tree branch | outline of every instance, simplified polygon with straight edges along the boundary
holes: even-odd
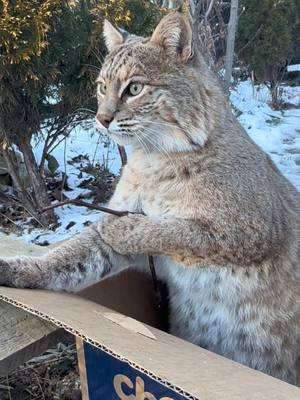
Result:
[[[41,212],[43,213],[53,209],[67,205],[73,205],[82,207],[86,207],[90,209],[92,209],[110,214],[121,217],[126,216],[131,213],[127,211],[118,211],[114,210],[104,207],[98,205],[94,203],[90,203],[82,201],[78,199],[67,199],[67,200],[53,204],[47,207],[42,209]]]
[[[125,148],[122,146],[118,145],[118,149],[121,161],[122,167],[124,167],[127,163],[127,156]]]
[[[207,20],[210,13],[211,13],[213,6],[215,2],[215,0],[211,0],[207,10],[205,14],[205,20]]]

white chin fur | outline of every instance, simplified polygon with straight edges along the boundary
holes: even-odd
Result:
[[[115,143],[121,146],[131,145],[131,144],[135,143],[135,139],[134,136],[130,137],[132,136],[123,135],[118,133],[114,133],[110,131],[107,132],[108,137],[112,139]]]

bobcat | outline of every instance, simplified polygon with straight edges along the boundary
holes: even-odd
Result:
[[[46,255],[38,258],[0,259],[0,284],[22,288],[42,288],[73,291],[129,267],[146,268],[148,255],[153,255],[159,278],[167,283],[170,303],[170,329],[173,334],[236,361],[296,385],[300,383],[300,194],[281,174],[266,154],[250,139],[234,117],[216,79],[193,44],[191,28],[183,15],[173,11],[161,20],[150,39],[131,35],[114,27],[106,20],[104,26],[104,34],[109,52],[97,81],[97,92],[99,107],[96,117],[100,127],[119,145],[132,145],[132,153],[109,205],[112,208],[137,213],[122,217],[109,217],[96,223]]]

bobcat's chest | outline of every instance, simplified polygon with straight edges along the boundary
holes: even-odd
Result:
[[[247,335],[259,343],[260,339],[257,335],[261,321],[262,315],[255,312],[255,305],[245,301],[256,286],[255,282],[245,284],[241,277],[232,276],[226,269],[215,266],[204,268],[197,268],[185,267],[176,263],[167,257],[155,257],[155,263],[158,277],[168,283],[170,310],[170,326],[172,333],[186,340],[220,354],[224,354],[233,359],[240,360],[240,341],[241,335]],[[249,313],[254,315],[251,321],[248,317]]]
[[[160,179],[160,172],[157,167],[152,166],[144,169],[140,168],[138,172],[130,164],[124,168],[122,177],[117,187],[114,195],[110,204],[112,206],[119,209],[125,209],[132,212],[141,212],[151,217],[168,216],[176,216],[176,210],[180,201],[178,197],[178,191],[175,190],[174,183]]]

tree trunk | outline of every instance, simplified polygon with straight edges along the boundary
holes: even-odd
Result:
[[[38,210],[41,210],[46,207],[50,205],[49,199],[46,186],[41,176],[31,147],[30,140],[24,135],[18,140],[18,145],[23,155],[25,164],[31,184],[34,196],[34,201],[36,204]],[[56,220],[53,210],[39,216],[40,221],[46,226],[55,222]]]
[[[19,199],[20,199],[23,204],[25,208],[30,208],[31,211],[34,210],[33,203],[29,193],[28,192],[25,188],[18,174],[17,166],[15,164],[12,155],[12,151],[8,149],[10,148],[5,147],[2,151],[3,151],[3,155],[6,163],[8,172],[11,177],[16,191]]]
[[[229,90],[232,73],[235,42],[236,29],[237,25],[238,15],[238,0],[231,0],[230,21],[229,19],[228,30],[227,43],[226,50],[225,73],[225,80],[226,90]]]
[[[279,83],[276,81],[271,80],[270,84],[270,88],[271,98],[272,108],[276,110],[280,109],[279,92]]]
[[[197,48],[201,49],[201,45],[199,33],[199,27],[201,10],[202,4],[202,0],[191,0],[189,1],[190,7],[190,16],[191,24],[193,32],[193,40],[194,44]]]

